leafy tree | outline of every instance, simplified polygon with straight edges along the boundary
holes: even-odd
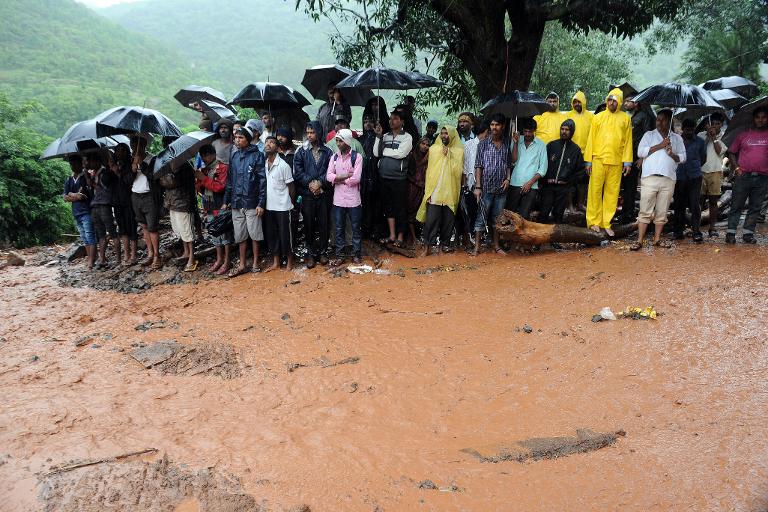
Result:
[[[505,90],[528,89],[548,22],[557,21],[568,31],[578,33],[597,31],[620,37],[630,37],[650,27],[654,19],[671,20],[688,0],[476,0],[472,1],[446,0],[296,0],[296,8],[302,8],[316,20],[323,18],[338,20],[340,25],[353,25],[358,29],[352,37],[338,34],[336,52],[342,63],[352,66],[367,66],[396,51],[402,51],[409,66],[415,68],[426,51],[437,58],[425,60],[428,72],[431,63],[437,63],[437,74],[448,85],[425,96],[431,101],[443,101],[458,108],[476,106],[478,98],[484,101]]]
[[[34,245],[51,243],[58,239],[62,232],[75,230],[70,207],[62,199],[63,184],[69,174],[68,167],[61,162],[39,161],[38,157],[46,145],[46,140],[30,130],[17,126],[38,108],[33,104],[13,105],[4,94],[0,93],[0,244],[10,243],[19,248]]]
[[[535,67],[531,79],[530,89],[544,93],[555,91],[561,98],[561,109],[570,110],[570,98],[579,89],[585,92],[592,109],[602,102],[611,84],[618,84],[628,79],[631,73],[630,66],[634,50],[628,42],[599,33],[589,34],[575,34],[566,30],[556,22],[551,22],[546,28]]]

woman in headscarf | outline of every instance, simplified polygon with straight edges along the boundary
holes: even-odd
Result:
[[[428,255],[432,246],[437,246],[438,234],[439,238],[438,254],[444,250],[448,249],[454,225],[455,214],[459,198],[463,168],[464,149],[455,127],[442,126],[439,137],[430,148],[429,152],[424,196],[417,215],[417,220],[424,223],[424,233],[426,244],[424,256]]]
[[[374,128],[378,123],[383,127],[384,131],[387,131],[389,124],[389,120],[388,111],[384,99],[379,96],[375,96],[366,102],[363,113],[363,124],[364,126],[364,121],[367,116],[371,116],[374,121]]]
[[[416,231],[416,216],[423,199],[430,144],[429,138],[425,135],[414,147],[411,154],[411,163],[407,178],[408,182],[408,198],[407,203],[409,232],[412,244],[417,241]]]

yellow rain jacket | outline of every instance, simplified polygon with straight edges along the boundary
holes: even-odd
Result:
[[[426,210],[428,202],[432,204],[448,206],[455,213],[459,198],[461,187],[461,179],[463,171],[464,148],[457,131],[454,127],[445,126],[438,131],[438,136],[429,150],[428,165],[425,180],[425,193],[416,217],[419,222],[424,222],[426,218]],[[449,135],[448,154],[443,154],[444,146],[439,135],[443,128],[447,129]]]
[[[560,137],[560,129],[562,122],[567,119],[565,112],[556,111],[554,112],[547,112],[533,117],[537,124],[535,136],[540,139],[546,144],[554,140],[558,140]]]
[[[574,121],[575,129],[572,139],[581,149],[583,153],[586,149],[594,113],[587,109],[587,99],[585,95],[582,91],[577,91],[574,95],[571,103],[572,109],[566,113],[566,117]],[[573,100],[579,100],[582,105],[582,112],[578,113],[573,107]]]
[[[615,87],[606,98],[613,96],[617,97],[618,107],[616,111],[612,112],[608,109],[599,113],[593,117],[584,155],[584,161],[592,163],[595,158],[601,160],[603,164],[612,165],[620,165],[633,162],[632,129],[631,117],[625,112],[621,111],[623,100],[623,92]]]

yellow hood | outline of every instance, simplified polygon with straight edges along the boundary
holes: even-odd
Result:
[[[617,98],[618,106],[617,111],[622,107],[623,103],[623,94],[622,90],[618,88],[615,88],[610,91],[606,97],[606,103],[611,96],[615,96],[616,100]]]
[[[443,126],[429,151],[429,157],[425,180],[425,192],[419,209],[417,213],[417,220],[424,222],[426,218],[426,206],[431,197],[431,204],[448,206],[455,213],[460,193],[463,170],[464,147],[455,128],[451,126]],[[444,146],[439,135],[443,129],[447,129],[449,140],[448,146]],[[443,154],[443,150],[447,147],[447,154]]]
[[[580,101],[582,105],[582,111],[587,111],[588,109],[587,100],[586,96],[583,92],[579,90],[574,95],[571,102],[571,106],[573,109],[573,101],[576,100]]]

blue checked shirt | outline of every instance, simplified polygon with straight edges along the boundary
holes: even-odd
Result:
[[[502,142],[501,148],[497,148],[490,136],[478,144],[475,166],[482,169],[482,188],[484,193],[496,193],[501,192],[502,186],[502,182],[506,179],[511,157],[509,144],[505,141]]]

